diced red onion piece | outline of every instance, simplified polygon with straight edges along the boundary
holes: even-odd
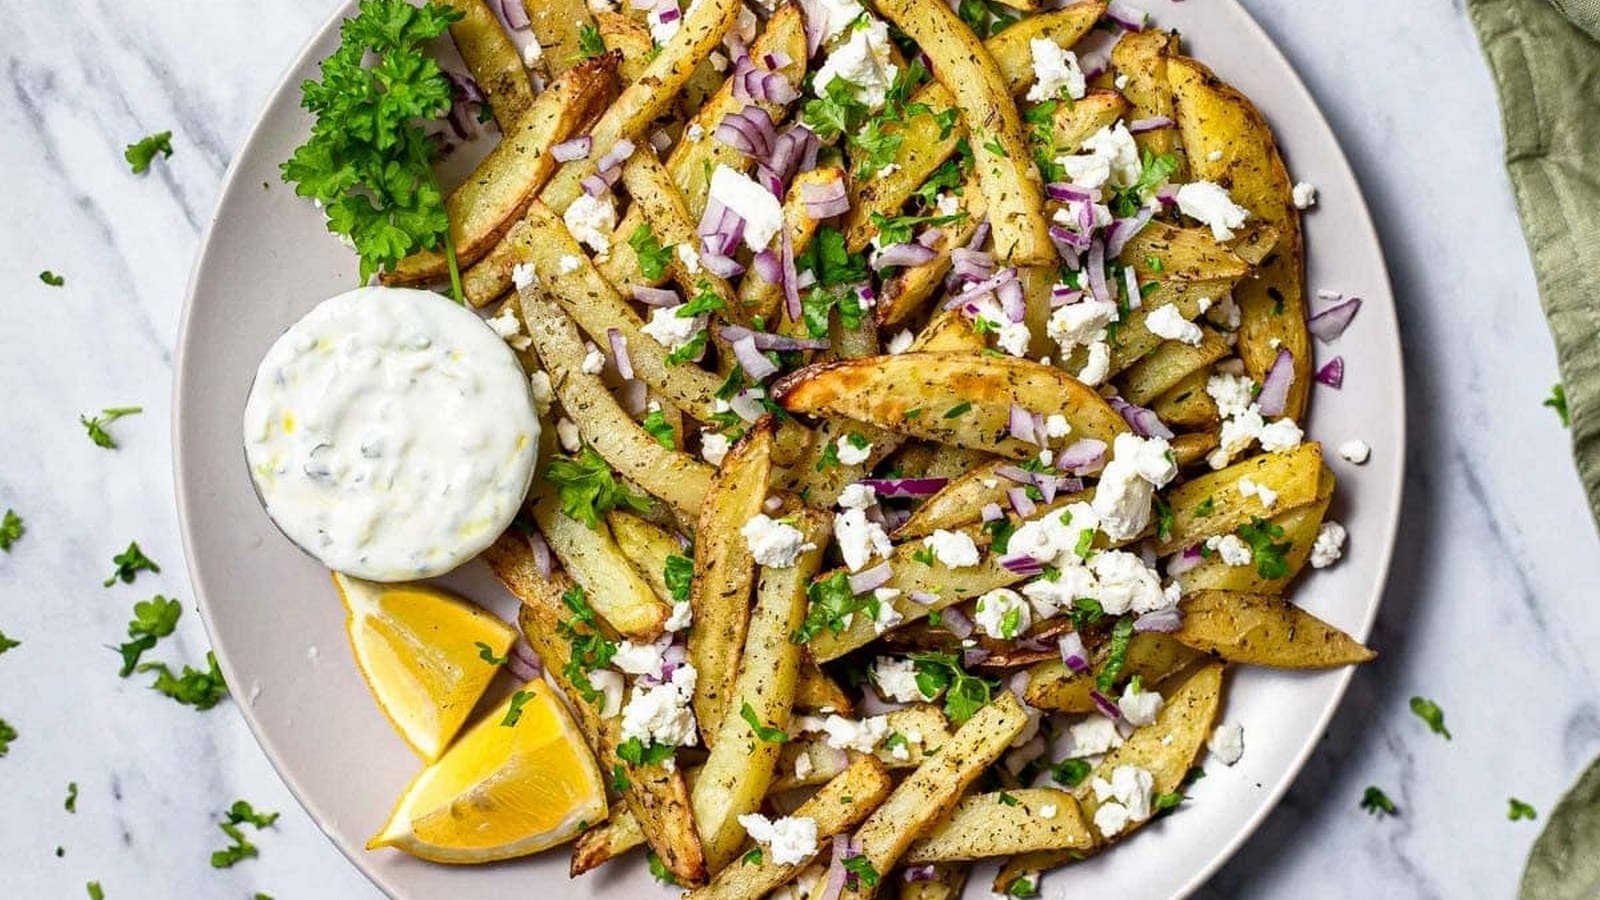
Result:
[[[943,489],[948,483],[948,478],[930,477],[919,478],[877,478],[863,479],[860,483],[865,486],[871,487],[879,498],[912,498],[930,496]]]
[[[967,248],[976,250],[982,248],[989,238],[991,227],[989,222],[986,220],[979,223],[967,245]]]
[[[759,351],[752,337],[746,336],[732,342],[732,347],[735,356],[747,377],[756,382],[761,382],[778,371],[779,367]]]
[[[1101,194],[1098,189],[1082,187],[1075,184],[1064,182],[1054,182],[1046,185],[1046,193],[1048,198],[1055,201],[1062,202],[1095,203],[1101,199]]]
[[[592,137],[588,135],[582,135],[556,144],[551,147],[551,155],[558,162],[567,162],[587,158],[592,148]]]
[[[1012,323],[1021,323],[1025,317],[1025,304],[1021,282],[1013,280],[1002,284],[996,291],[1003,312]]]
[[[999,561],[1002,567],[1015,574],[1026,576],[1038,575],[1042,570],[1042,563],[1036,559],[1025,554],[1012,554],[1001,557]]]
[[[1159,437],[1171,440],[1175,435],[1159,418],[1153,410],[1127,403],[1119,397],[1108,398],[1108,403],[1115,409],[1138,435],[1146,438]]]
[[[1070,472],[1075,475],[1089,475],[1098,471],[1104,466],[1107,444],[1103,441],[1091,438],[1082,438],[1057,451],[1054,464],[1060,470]]]
[[[1145,28],[1148,18],[1147,13],[1121,0],[1111,0],[1106,9],[1105,16],[1127,31],[1141,31]]]
[[[902,876],[904,881],[909,883],[931,881],[935,880],[938,876],[936,867],[930,864],[915,866],[910,866],[904,869]]]
[[[587,195],[599,198],[610,190],[610,184],[596,172],[583,177],[580,184]]]
[[[784,292],[786,313],[790,321],[797,322],[802,319],[802,312],[792,238],[788,228],[781,228],[780,233],[780,261],[782,265],[782,284]]]
[[[1121,719],[1121,709],[1117,704],[1097,689],[1091,689],[1091,697],[1098,711],[1109,718],[1116,720]]]
[[[511,30],[522,30],[527,29],[532,25],[525,8],[520,0],[499,0],[497,5],[502,19]]]
[[[629,381],[623,381],[617,393],[619,401],[627,413],[632,416],[641,416],[645,414],[648,396],[648,385],[641,380],[636,379]]]
[[[872,263],[874,271],[881,271],[890,267],[905,267],[921,265],[936,258],[939,254],[933,249],[914,242],[905,242],[885,248],[877,253]]]
[[[531,659],[520,654],[518,645],[522,642],[519,640],[508,652],[506,659],[506,668],[515,678],[524,683],[533,681],[542,677],[542,668],[536,656]]]
[[[1288,396],[1294,380],[1293,363],[1293,354],[1286,348],[1281,348],[1263,379],[1261,389],[1257,398],[1262,416],[1271,417],[1280,416],[1284,413]]]
[[[990,277],[994,274],[992,255],[968,248],[956,248],[951,251],[952,273],[955,278],[968,281],[981,281]]]
[[[656,288],[640,285],[636,285],[631,288],[633,299],[650,306],[668,307],[678,305],[681,301],[680,297],[674,290],[662,288]]]
[[[1186,573],[1197,567],[1204,558],[1199,544],[1191,546],[1169,558],[1166,568],[1168,577],[1176,577]]]
[[[1345,366],[1342,356],[1336,356],[1318,370],[1315,376],[1316,381],[1323,384],[1337,389],[1342,388]]]
[[[776,496],[766,498],[763,502],[763,509],[767,512],[776,512],[782,508],[784,504],[783,498]]]
[[[972,620],[959,608],[952,606],[940,611],[940,619],[944,627],[958,638],[965,639],[972,633],[974,626]]]
[[[1353,297],[1311,316],[1307,323],[1308,330],[1324,343],[1331,343],[1337,340],[1350,325],[1360,308],[1362,302],[1360,298]]]
[[[635,377],[626,341],[620,330],[616,328],[607,328],[607,335],[619,375],[626,380],[630,380]]]
[[[1063,663],[1074,673],[1081,674],[1089,670],[1088,654],[1081,636],[1076,632],[1070,632],[1058,638],[1058,646]]]
[[[886,561],[849,576],[848,580],[851,591],[856,594],[864,594],[886,584],[893,576],[893,570]]]
[[[799,338],[748,329],[742,326],[730,326],[722,326],[718,333],[731,342],[746,337],[751,338],[758,349],[787,351],[798,350],[827,350],[832,344],[826,339]]]
[[[603,173],[620,167],[635,151],[635,143],[627,138],[621,138],[615,142],[609,151],[596,161],[596,169]]]
[[[1089,249],[1092,239],[1087,233],[1073,230],[1058,224],[1051,224],[1049,228],[1049,234],[1052,240],[1067,247],[1075,253]]]
[[[744,271],[744,267],[732,258],[718,253],[702,253],[701,258],[701,264],[710,272],[723,278],[732,278],[738,276]]]
[[[808,216],[815,220],[822,220],[849,212],[850,203],[843,179],[835,179],[822,184],[802,183],[800,193]]]
[[[834,837],[832,856],[823,885],[818,895],[818,900],[839,900],[845,887],[847,873],[844,867],[844,858],[849,855],[849,843],[847,835],[839,834]],[[808,32],[810,27],[808,20]]]
[[[1128,307],[1135,310],[1142,307],[1142,294],[1138,285],[1136,272],[1133,267],[1129,266],[1123,269],[1126,302]]]
[[[1113,258],[1119,255],[1129,240],[1145,227],[1152,219],[1156,211],[1154,207],[1144,206],[1133,216],[1116,220],[1108,230],[1106,237],[1106,256]]]
[[[932,592],[920,591],[912,591],[907,596],[911,601],[924,606],[935,604],[940,599],[938,595]]]
[[[1176,123],[1174,119],[1168,116],[1159,115],[1134,120],[1128,123],[1128,131],[1133,134],[1141,133],[1174,127]]]
[[[1133,627],[1136,632],[1151,632],[1170,633],[1178,631],[1182,626],[1182,615],[1176,607],[1172,607],[1143,614],[1136,619]]]
[[[986,522],[996,521],[1004,517],[1004,512],[998,503],[991,502],[982,506],[981,513],[981,521]]]
[[[1008,421],[1008,432],[1011,437],[1030,443],[1038,445],[1042,445],[1042,435],[1036,433],[1034,420],[1027,409],[1017,404],[1011,404]]]
[[[1105,249],[1102,243],[1097,239],[1091,242],[1088,252],[1088,259],[1086,263],[1086,269],[1092,295],[1098,301],[1102,303],[1109,303],[1113,302],[1105,277],[1105,264],[1106,258]]]
[[[529,533],[528,539],[535,569],[541,577],[546,578],[550,576],[552,568],[551,550],[542,535],[537,533]]]
[[[1016,513],[1024,518],[1031,517],[1037,510],[1037,506],[1027,495],[1027,490],[1024,486],[1007,489],[1008,500]]]

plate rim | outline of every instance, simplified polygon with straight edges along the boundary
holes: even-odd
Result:
[[[188,381],[196,295],[204,270],[213,263],[208,252],[223,209],[241,189],[242,163],[265,137],[262,128],[268,102],[282,94],[331,27],[346,16],[356,0],[340,0],[310,33],[269,90],[247,134],[230,160],[197,247],[186,285],[174,350],[170,432],[173,482],[184,561],[210,647],[230,687],[239,685],[238,675],[212,624],[211,596],[191,549],[195,544],[190,504],[198,504],[196,488],[184,478],[188,456],[182,438],[187,415],[182,400]],[[1384,540],[1379,555],[1374,598],[1353,634],[1364,642],[1370,635],[1388,589],[1406,483],[1407,457],[1407,393],[1399,322],[1387,257],[1362,186],[1336,133],[1292,61],[1240,0],[1224,0],[1251,33],[1290,74],[1287,85],[1313,114],[1312,120],[1333,152],[1339,175],[1355,186],[1357,206],[1345,225],[1359,230],[1362,244],[1376,249],[1379,288],[1394,319],[1395,328],[1383,330],[1379,338],[1395,365],[1394,403],[1387,405],[1394,442],[1396,477],[1391,486]],[[1344,702],[1356,667],[1346,667],[1336,673],[1335,687],[1282,777],[1276,781],[1255,813],[1203,863],[1173,896],[1178,899],[1192,895],[1248,842],[1301,776],[1308,761]],[[376,870],[365,864],[366,855],[346,846],[328,827],[332,817],[312,798],[267,737],[253,707],[235,695],[235,703],[256,744],[287,789],[330,843],[374,888],[389,897],[397,896]]]

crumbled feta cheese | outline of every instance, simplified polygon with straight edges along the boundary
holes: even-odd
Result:
[[[623,741],[635,738],[646,744],[659,743],[674,746],[692,746],[697,742],[695,718],[690,703],[697,674],[692,665],[684,664],[676,668],[669,683],[649,686],[636,684],[622,714],[621,737]]]
[[[587,0],[587,5],[591,13],[596,14],[614,12],[616,7],[613,0]]]
[[[815,819],[794,816],[771,820],[758,813],[738,815],[738,821],[753,841],[767,848],[773,862],[779,865],[800,865],[810,860],[818,851],[818,829]]]
[[[1067,179],[1076,186],[1093,189],[1101,187],[1111,178],[1111,160],[1102,156],[1090,154],[1058,156],[1055,161],[1063,170]]]
[[[1100,520],[1100,529],[1114,540],[1132,540],[1149,525],[1153,489],[1165,486],[1176,474],[1177,468],[1168,442],[1162,438],[1142,438],[1130,432],[1115,437],[1112,459],[1102,470],[1092,505]]]
[[[705,461],[714,466],[720,466],[730,448],[730,441],[726,436],[716,430],[706,429],[701,432],[701,454]]]
[[[581,448],[581,440],[578,427],[575,422],[563,416],[557,423],[557,433],[559,442],[565,451],[569,453],[577,453]]]
[[[1209,152],[1207,156],[1208,161],[1215,162],[1222,160],[1224,155],[1223,151],[1220,149],[1216,149]]]
[[[873,592],[877,604],[873,619],[874,629],[877,634],[881,635],[898,626],[904,621],[904,617],[892,601],[902,593],[898,589],[883,587],[878,587]]]
[[[553,387],[548,373],[541,369],[531,373],[529,377],[531,394],[535,404],[536,410],[541,419],[548,415],[553,401]]]
[[[891,45],[885,23],[873,17],[865,26],[851,29],[847,40],[832,51],[814,77],[813,83],[819,96],[823,96],[836,77],[853,86],[855,98],[874,112],[884,105],[888,91],[898,72],[898,68],[891,60]]]
[[[1146,317],[1146,325],[1150,332],[1164,339],[1177,341],[1192,346],[1198,346],[1203,338],[1203,332],[1199,326],[1187,320],[1183,317],[1176,304],[1166,304],[1151,311]]]
[[[1106,341],[1100,340],[1088,345],[1087,359],[1083,367],[1076,375],[1078,380],[1091,387],[1100,385],[1106,380],[1110,373],[1110,347]]]
[[[1043,819],[1051,819],[1055,818],[1058,812],[1058,806],[1055,804],[1047,803],[1041,805],[1036,812],[1037,817]]]
[[[1216,726],[1208,739],[1207,746],[1210,752],[1226,765],[1231,766],[1238,762],[1244,750],[1242,726],[1236,723],[1226,722]]]
[[[1137,144],[1125,124],[1119,121],[1096,132],[1083,141],[1082,149],[1107,159],[1110,165],[1110,181],[1114,186],[1125,187],[1135,184],[1139,179],[1143,169]]]
[[[520,49],[521,58],[525,67],[534,68],[543,57],[542,47],[536,38],[530,38]]]
[[[644,675],[660,680],[665,662],[663,655],[663,648],[654,643],[636,644],[629,640],[625,639],[618,644],[611,661],[613,667],[624,673],[637,676]]]
[[[659,4],[650,10],[647,17],[647,22],[654,44],[658,46],[663,46],[672,40],[681,27],[684,18],[684,14],[675,3],[670,4]],[[669,10],[674,16],[669,19],[662,18]]]
[[[620,714],[622,707],[622,699],[625,688],[625,681],[620,673],[607,669],[599,669],[589,674],[590,685],[601,694],[600,715],[604,718],[609,718]]]
[[[676,350],[689,343],[704,326],[703,318],[696,316],[683,317],[677,314],[684,304],[668,307],[656,307],[652,309],[650,319],[640,330],[669,350]]]
[[[1013,322],[1007,321],[1001,323],[996,335],[996,344],[1007,353],[1015,357],[1026,357],[1032,337],[1031,331],[1025,322]]]
[[[1320,526],[1309,557],[1312,568],[1321,569],[1332,565],[1342,557],[1344,544],[1347,537],[1346,529],[1339,523],[1334,521],[1325,521]]]
[[[932,534],[923,538],[923,545],[930,549],[937,560],[946,566],[953,569],[975,566],[979,563],[980,557],[979,552],[971,536],[966,533],[937,529]]]
[[[1092,714],[1081,721],[1070,726],[1068,730],[1068,745],[1066,755],[1072,758],[1100,755],[1122,745],[1124,739],[1119,731],[1115,720],[1099,714]]]
[[[1113,80],[1113,85],[1116,90],[1120,91],[1124,91],[1127,87],[1129,83],[1129,77],[1125,74],[1118,74]]]
[[[1242,497],[1256,497],[1269,512],[1276,504],[1280,493],[1247,477],[1241,477],[1237,483],[1238,491]]]
[[[1291,449],[1300,445],[1303,439],[1303,431],[1292,419],[1283,418],[1266,425],[1261,430],[1258,439],[1263,450],[1269,452],[1277,452]]]
[[[487,320],[490,327],[515,350],[524,351],[531,347],[531,337],[523,332],[522,323],[513,303],[508,302],[501,305],[495,316]]]
[[[1219,241],[1232,240],[1236,228],[1242,227],[1248,216],[1248,211],[1234,203],[1225,189],[1211,181],[1199,181],[1183,185],[1177,190],[1176,198],[1180,211],[1210,227],[1215,238]]]
[[[662,627],[668,632],[680,632],[690,627],[693,620],[691,605],[688,600],[675,601],[672,606],[671,614]]]
[[[838,507],[849,510],[864,510],[876,504],[877,500],[875,490],[872,486],[860,483],[853,483],[848,485],[841,491],[838,501]]]
[[[1253,561],[1253,553],[1250,547],[1240,538],[1232,533],[1208,538],[1205,543],[1206,548],[1216,553],[1227,566],[1247,566]]]
[[[1125,689],[1118,703],[1123,717],[1128,723],[1136,727],[1150,724],[1154,722],[1163,704],[1163,697],[1156,691],[1135,690],[1135,685],[1130,682]]]
[[[1364,464],[1369,460],[1371,453],[1371,447],[1364,441],[1357,439],[1341,443],[1337,449],[1338,455],[1351,463],[1359,465]]]
[[[915,665],[910,659],[898,659],[886,656],[878,656],[870,672],[873,681],[886,699],[892,702],[912,703],[933,699],[922,692],[916,681]]]
[[[685,134],[690,141],[700,141],[705,135],[705,130],[703,126],[698,123],[691,123],[686,130]]]
[[[1104,837],[1110,838],[1123,831],[1131,821],[1131,817],[1126,807],[1119,803],[1109,802],[1098,806],[1093,818],[1094,824]]]
[[[837,715],[830,715],[822,722],[822,729],[826,734],[826,744],[837,749],[856,750],[863,753],[871,753],[887,736],[889,732],[886,716],[869,717],[859,720],[848,719]]]
[[[563,216],[563,220],[574,239],[588,246],[596,253],[608,253],[610,249],[610,236],[615,229],[617,221],[616,208],[610,196],[596,197],[583,192],[570,204]]]
[[[1248,377],[1224,373],[1208,377],[1206,388],[1208,394],[1216,404],[1220,415],[1225,418],[1234,417],[1244,412],[1254,403],[1255,383]]]
[[[803,782],[807,779],[814,770],[814,764],[808,752],[802,752],[796,756],[794,768],[795,777],[798,781]]]
[[[1051,414],[1046,417],[1045,428],[1047,437],[1059,439],[1065,437],[1071,433],[1071,425],[1063,414]]]
[[[914,338],[909,329],[903,329],[888,340],[887,351],[891,354],[901,354],[907,352],[914,342]]]
[[[892,552],[893,546],[881,524],[868,520],[864,509],[847,509],[834,516],[834,533],[847,569],[852,572],[858,571],[875,557],[885,557]]]
[[[803,533],[792,525],[775,520],[764,514],[757,514],[742,527],[741,531],[756,562],[760,565],[777,568],[793,567],[800,554],[816,548],[814,544],[805,541]]]
[[[1101,805],[1097,811],[1095,818],[1096,825],[1107,838],[1113,836],[1130,824],[1143,821],[1151,816],[1154,780],[1150,772],[1140,767],[1123,764],[1113,769],[1111,781],[1096,777],[1091,781],[1091,788]],[[1102,823],[1101,812],[1119,807],[1121,811],[1106,817],[1107,821]]]
[[[1038,518],[1024,522],[1011,537],[1007,545],[1007,555],[1024,555],[1044,565],[1055,566],[1064,570],[1080,562],[1076,552],[1084,532],[1093,534],[1100,524],[1098,515],[1090,504],[1080,501],[1068,505],[1062,510],[1049,512]]]
[[[1098,583],[1096,598],[1105,612],[1112,615],[1120,615],[1130,612],[1141,614],[1167,608],[1171,600],[1163,590],[1157,573],[1145,564],[1140,556],[1124,551],[1110,550],[1095,554],[1086,564]]]
[[[859,465],[866,462],[870,458],[872,447],[871,443],[867,443],[863,446],[859,446],[851,440],[851,435],[842,436],[836,441],[837,457],[840,463],[847,465]]]
[[[1113,303],[1085,299],[1078,302],[1061,306],[1053,312],[1047,326],[1047,335],[1061,347],[1064,357],[1076,346],[1087,346],[1105,339],[1105,333],[1109,324],[1119,319],[1118,307]]]
[[[588,374],[600,374],[604,369],[606,357],[594,344],[589,343],[586,352],[581,364],[581,371]]]
[[[578,269],[582,265],[582,261],[578,256],[570,254],[563,254],[558,261],[558,273],[563,275],[570,274]]]
[[[962,211],[961,198],[946,192],[941,192],[936,196],[935,205],[939,216],[956,216]]]
[[[976,602],[974,619],[978,630],[996,639],[1011,640],[1025,633],[1032,623],[1031,608],[1021,595],[1007,588],[999,588],[983,594]]]
[[[889,163],[875,172],[873,178],[880,179],[888,177],[901,170],[902,166],[897,163]]]
[[[688,274],[695,275],[701,273],[701,265],[698,252],[690,242],[681,242],[676,247],[676,253]]]
[[[1317,189],[1313,184],[1302,181],[1295,184],[1292,189],[1292,202],[1297,209],[1306,210],[1317,203]]]
[[[1075,53],[1062,47],[1053,40],[1046,38],[1032,38],[1030,44],[1035,83],[1028,89],[1026,100],[1039,102],[1060,99],[1063,94],[1074,101],[1085,96],[1087,85],[1085,76],[1080,67]]]
[[[514,286],[519,290],[526,289],[537,281],[536,270],[532,263],[525,262],[514,265],[512,271],[512,278]]]
[[[857,0],[820,0],[807,6],[807,24],[810,30],[818,31],[820,43],[827,44],[846,31],[865,11]]]
[[[744,221],[743,242],[754,252],[765,250],[784,224],[781,202],[771,191],[733,168],[720,163],[712,174],[708,197],[719,202]]]

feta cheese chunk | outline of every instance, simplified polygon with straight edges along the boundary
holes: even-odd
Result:
[[[1069,727],[1068,732],[1069,745],[1066,752],[1067,757],[1076,758],[1100,755],[1122,745],[1124,740],[1114,720],[1104,715],[1093,714]]]
[[[1218,555],[1227,566],[1243,566],[1250,565],[1253,560],[1253,553],[1250,547],[1236,535],[1230,534],[1208,537],[1204,546]]]
[[[519,263],[513,266],[512,275],[513,285],[519,290],[526,289],[537,281],[536,268],[530,263]]]
[[[1100,520],[1100,529],[1114,540],[1132,540],[1149,525],[1153,489],[1165,486],[1177,473],[1169,442],[1162,438],[1142,438],[1130,432],[1115,437],[1112,458],[1103,468],[1092,505]]]
[[[1216,725],[1208,739],[1207,746],[1211,754],[1225,765],[1231,766],[1238,762],[1244,750],[1242,726],[1236,723],[1227,722]]]
[[[1104,127],[1084,140],[1082,146],[1084,150],[1107,159],[1110,167],[1110,182],[1117,187],[1127,187],[1137,183],[1143,171],[1138,146],[1124,123],[1118,121],[1112,125]]]
[[[1317,198],[1317,189],[1313,184],[1302,181],[1295,184],[1292,189],[1292,202],[1297,209],[1304,210],[1316,204]]]
[[[771,820],[758,813],[738,815],[738,821],[753,841],[767,848],[773,862],[780,865],[799,865],[807,862],[818,853],[818,829],[815,819],[794,816]]]
[[[1329,520],[1321,523],[1309,559],[1313,568],[1322,569],[1332,565],[1342,557],[1344,544],[1347,537],[1346,529],[1338,522]]]
[[[838,501],[838,506],[842,509],[865,510],[878,503],[875,490],[872,486],[859,483],[854,483],[846,486],[841,492]]]
[[[914,663],[908,659],[898,659],[886,656],[878,656],[870,672],[872,681],[887,700],[902,703],[923,702],[934,698],[923,693],[917,683]]]
[[[610,248],[610,236],[616,227],[617,217],[615,205],[609,196],[596,197],[583,192],[574,200],[563,215],[563,220],[574,239],[586,245],[597,254],[609,253]]]
[[[1248,477],[1241,477],[1237,483],[1237,487],[1241,497],[1257,497],[1263,506],[1269,511],[1275,506],[1279,496],[1279,492],[1260,484]]]
[[[886,557],[892,552],[893,546],[882,525],[869,520],[864,509],[856,508],[842,511],[834,516],[834,534],[848,570],[855,573],[875,557]]]
[[[664,666],[663,648],[653,643],[637,644],[625,639],[619,643],[611,661],[613,667],[624,673],[634,675],[646,675],[659,680]]]
[[[1299,446],[1303,440],[1303,430],[1292,419],[1282,418],[1264,426],[1261,430],[1258,440],[1263,450],[1269,452],[1279,452]]]
[[[692,275],[697,275],[702,271],[698,250],[689,242],[683,242],[676,245],[675,252],[687,272]]]
[[[1225,189],[1211,181],[1198,181],[1183,185],[1177,190],[1176,198],[1180,211],[1210,227],[1215,238],[1219,241],[1232,240],[1235,228],[1241,228],[1248,217],[1248,211],[1234,203]]]
[[[564,275],[570,274],[582,266],[582,261],[578,256],[571,254],[563,254],[558,261],[558,274]]]
[[[600,374],[604,369],[606,357],[594,344],[590,343],[587,347],[586,353],[580,367],[582,372],[589,374]]]
[[[1071,433],[1071,425],[1063,414],[1050,414],[1046,419],[1046,434],[1048,438],[1057,439],[1065,437]]]
[[[849,28],[865,11],[862,5],[856,0],[818,0],[804,7],[807,14],[807,25],[820,34],[820,43],[827,45]]]
[[[766,249],[783,225],[783,214],[779,199],[769,190],[743,174],[720,163],[713,173],[709,189],[709,197],[721,203],[744,221],[743,241],[754,253]]]
[[[1100,804],[1094,818],[1096,826],[1105,837],[1113,837],[1129,825],[1143,821],[1151,816],[1154,782],[1151,772],[1137,766],[1124,765],[1114,768],[1110,782],[1100,778],[1092,779],[1091,788]]]
[[[650,319],[640,330],[669,350],[676,350],[691,342],[704,326],[700,316],[678,316],[678,312],[686,304],[679,304],[671,307],[657,307],[652,309]]]
[[[886,716],[874,716],[855,721],[838,715],[829,715],[822,721],[822,729],[825,733],[827,745],[836,749],[853,750],[864,753],[871,753],[887,736],[889,732]]]
[[[691,746],[697,743],[695,718],[689,704],[698,675],[692,665],[684,664],[675,669],[670,682],[651,686],[635,684],[630,698],[622,713],[621,737],[623,741],[635,738],[646,744],[657,743],[673,746]]]
[[[991,637],[1004,640],[1012,640],[1025,633],[1032,623],[1031,608],[1021,595],[1007,588],[1000,588],[988,592],[979,597],[975,606],[975,622],[978,629]]]
[[[930,550],[938,561],[948,567],[954,569],[976,566],[980,560],[980,554],[971,536],[965,533],[936,529],[933,533],[922,539],[924,546]]]
[[[701,444],[701,455],[706,462],[714,466],[720,466],[730,448],[730,442],[726,435],[714,430],[709,429],[702,431]]]
[[[903,329],[890,338],[886,348],[888,353],[897,355],[907,352],[914,342],[914,337],[909,329]]]
[[[792,525],[775,520],[764,514],[757,514],[742,527],[741,531],[756,562],[760,565],[777,568],[786,568],[794,566],[800,554],[816,548],[814,544],[805,541],[803,533]]]
[[[1088,346],[1087,360],[1076,376],[1078,380],[1091,387],[1098,386],[1106,380],[1110,373],[1110,346],[1105,340],[1098,340]]]
[[[1072,100],[1083,99],[1087,88],[1086,78],[1080,67],[1075,53],[1062,47],[1053,40],[1046,38],[1032,38],[1030,45],[1035,82],[1028,90],[1026,100],[1038,102],[1059,99],[1063,94]]]
[[[1177,341],[1192,346],[1198,346],[1203,338],[1203,332],[1199,326],[1183,317],[1176,304],[1167,304],[1153,310],[1146,317],[1146,324],[1150,332],[1164,339]]]
[[[836,78],[841,79],[852,87],[856,99],[873,111],[880,110],[899,69],[891,60],[891,45],[886,24],[877,18],[871,18],[865,25],[853,28],[845,41],[831,52],[816,73],[813,83],[819,96],[823,96]]]
[[[563,416],[557,423],[557,434],[559,442],[565,451],[569,453],[577,453],[582,447],[580,432],[576,423]]]
[[[1358,465],[1364,464],[1369,460],[1371,453],[1371,448],[1365,441],[1355,439],[1340,444],[1337,449],[1338,455],[1345,460]]]
[[[526,351],[531,347],[532,338],[524,333],[522,323],[513,304],[508,302],[501,305],[495,316],[487,320],[490,327],[515,350]]]
[[[1061,306],[1053,312],[1047,324],[1047,335],[1061,347],[1063,357],[1069,355],[1072,349],[1078,346],[1086,346],[1105,339],[1107,326],[1120,318],[1116,303],[1085,299],[1078,302]]]
[[[1161,610],[1171,605],[1172,600],[1162,588],[1156,572],[1145,564],[1140,556],[1124,551],[1111,550],[1095,554],[1088,562],[1088,568],[1096,577],[1098,589],[1096,596],[1104,612],[1113,615],[1120,615],[1130,612],[1141,614]]]
[[[1159,693],[1154,691],[1135,690],[1135,685],[1130,682],[1125,689],[1118,703],[1123,717],[1128,723],[1136,727],[1146,725],[1154,722],[1163,704],[1163,699]]]
[[[672,606],[671,614],[664,624],[663,629],[668,632],[680,632],[690,627],[693,621],[691,604],[688,600],[675,601]]]
[[[850,435],[840,436],[836,442],[837,457],[840,463],[847,465],[859,465],[866,462],[870,458],[872,447],[871,442],[862,442],[858,436]]]

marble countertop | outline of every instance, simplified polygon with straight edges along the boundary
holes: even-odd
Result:
[[[191,4],[65,0],[40,16],[41,5],[0,0],[13,32],[1,54],[9,82],[0,95],[0,187],[8,214],[0,219],[10,293],[0,334],[0,504],[24,515],[28,533],[0,562],[0,629],[23,643],[0,660],[0,715],[21,733],[0,765],[0,867],[7,897],[82,897],[85,881],[100,880],[109,898],[377,898],[291,799],[230,703],[200,714],[114,675],[130,605],[155,590],[184,599],[187,615],[155,657],[201,663],[207,644],[184,574],[173,503],[168,425],[172,351],[187,272],[226,166],[283,67],[331,6],[329,0]],[[1411,445],[1400,544],[1373,644],[1383,656],[1359,671],[1329,734],[1281,806],[1201,897],[1502,897],[1511,896],[1537,825],[1505,819],[1509,795],[1546,809],[1600,744],[1600,608],[1593,605],[1597,539],[1555,417],[1541,406],[1557,371],[1503,171],[1497,107],[1461,0],[1311,4],[1286,0],[1245,0],[1303,75],[1343,141],[1376,216],[1396,288],[1407,359]],[[215,824],[236,797],[284,814],[258,841],[261,858],[219,872],[208,855],[228,843]],[[170,127],[177,153],[143,178],[130,177],[121,155],[125,143]],[[142,403],[145,413],[116,423],[120,451],[100,450],[85,440],[78,413]],[[130,539],[164,568],[116,591],[99,586]],[[1407,711],[1407,698],[1421,692],[1445,708],[1455,740],[1435,738]],[[1356,808],[1366,784],[1385,787],[1402,814],[1380,822]],[[35,274],[46,267],[66,277],[64,288],[44,287]],[[69,781],[80,786],[75,816],[62,808]]]

